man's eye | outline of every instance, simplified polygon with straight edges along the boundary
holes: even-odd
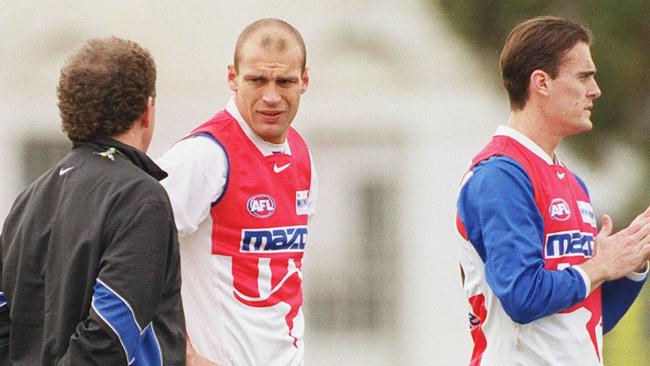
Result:
[[[588,81],[594,78],[594,74],[583,74],[579,76],[579,79],[582,81]]]

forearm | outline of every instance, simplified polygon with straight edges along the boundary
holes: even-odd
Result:
[[[572,269],[567,269],[555,271],[547,270],[539,266],[534,268],[522,268],[522,270],[507,277],[501,276],[501,284],[497,285],[488,279],[488,282],[498,298],[507,314],[516,322],[524,324],[556,313],[571,307],[584,299],[586,295],[584,281],[578,272]]]
[[[602,264],[592,260],[589,260],[578,266],[586,273],[590,282],[590,292],[597,288],[607,281],[612,281],[611,270]],[[636,268],[629,276],[630,279],[638,278],[642,278],[644,282],[648,269],[648,265],[646,261],[644,264]]]

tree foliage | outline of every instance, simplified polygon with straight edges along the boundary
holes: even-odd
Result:
[[[596,77],[603,94],[595,103],[592,117],[595,127],[591,132],[569,140],[571,147],[589,161],[597,163],[606,151],[607,144],[625,144],[637,150],[645,161],[650,164],[650,0],[634,0],[623,2],[612,0],[577,0],[573,1],[551,0],[500,1],[494,0],[441,0],[435,2],[453,30],[462,36],[486,62],[486,73],[499,76],[498,57],[507,35],[514,26],[523,20],[541,15],[557,15],[572,19],[591,28],[595,38],[592,48],[592,55],[598,71]],[[635,200],[630,208],[636,211],[647,204],[650,194],[650,176],[646,176],[638,193],[647,199]]]

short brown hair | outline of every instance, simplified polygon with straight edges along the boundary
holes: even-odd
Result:
[[[583,42],[591,46],[593,36],[588,28],[564,18],[547,16],[542,16],[527,20],[517,25],[510,33],[507,38],[500,57],[500,65],[504,87],[508,93],[512,110],[519,110],[523,109],[528,99],[528,89],[532,72],[536,70],[542,70],[549,74],[551,78],[555,78],[564,55],[579,42]]]
[[[134,42],[114,37],[103,39],[93,39],[88,41],[76,52],[70,56],[61,70],[59,83],[57,89],[58,102],[63,130],[71,141],[85,141],[98,137],[109,137],[117,135],[131,128],[133,122],[145,112],[148,97],[155,97],[155,85],[156,73],[155,64],[149,52]]]
[[[251,36],[263,30],[278,29],[290,34],[297,42],[302,52],[302,66],[301,70],[304,71],[306,66],[306,50],[304,41],[299,31],[288,23],[282,20],[274,18],[264,18],[256,21],[247,26],[241,33],[238,38],[235,49],[234,58],[234,64],[235,70],[238,70],[238,66],[241,59],[241,49]],[[278,38],[275,34],[267,33],[263,38],[261,46],[264,47],[275,47],[283,51],[287,46],[287,40],[281,36]]]

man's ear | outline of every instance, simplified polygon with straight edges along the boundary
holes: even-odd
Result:
[[[301,80],[302,78],[302,83],[300,91],[301,94],[303,94],[306,90],[308,86],[309,82],[309,78],[308,74],[309,68],[306,67],[302,73]]]
[[[530,92],[540,94],[544,96],[549,96],[552,84],[552,80],[549,74],[542,70],[537,69],[531,73],[529,89]]]
[[[237,81],[237,71],[234,65],[232,64],[231,63],[228,67],[227,78],[229,86],[232,91],[237,92],[237,86],[238,88]]]
[[[152,125],[154,116],[154,100],[152,96],[149,96],[146,105],[145,110],[140,120],[141,120],[142,126],[144,128],[148,128]]]

